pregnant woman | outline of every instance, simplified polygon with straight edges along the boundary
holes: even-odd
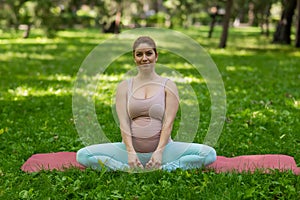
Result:
[[[127,171],[131,169],[160,169],[170,171],[180,168],[182,169],[201,168],[212,163],[216,160],[216,151],[211,147],[203,144],[178,142],[172,140],[171,135],[173,124],[179,105],[179,100],[177,88],[174,82],[157,74],[155,70],[155,65],[158,58],[158,54],[154,40],[147,36],[141,36],[134,41],[133,48],[133,55],[135,63],[138,69],[138,74],[134,77],[130,79],[122,81],[118,86],[116,94],[116,109],[120,125],[120,130],[122,137],[122,142],[91,145],[81,149],[77,153],[77,161],[85,166],[100,170],[105,167],[111,170],[118,170]]]

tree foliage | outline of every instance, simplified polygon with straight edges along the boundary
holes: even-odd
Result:
[[[197,25],[212,25],[208,36],[213,37],[213,27],[216,25],[222,25],[224,29],[228,29],[231,25],[236,26],[244,25],[251,26],[260,26],[263,34],[269,35],[270,31],[270,23],[275,23],[279,22],[274,37],[274,42],[280,41],[280,43],[290,43],[287,35],[291,36],[290,28],[294,15],[297,0],[270,0],[266,1],[256,0],[235,0],[231,2],[230,14],[226,15],[225,8],[231,1],[227,0],[213,0],[209,1],[193,0],[88,0],[0,0],[0,24],[3,30],[13,28],[16,32],[21,28],[26,30],[24,37],[28,37],[29,33],[31,27],[42,28],[47,36],[51,37],[55,36],[56,31],[64,28],[85,27],[96,27],[103,32],[119,33],[122,27],[129,28],[147,26],[154,26],[170,28],[177,27],[182,27],[186,28]],[[273,6],[278,4],[278,2],[282,2],[282,16],[276,17],[272,16],[271,10]],[[217,15],[212,14],[212,9],[218,7]],[[284,35],[287,40],[285,42],[281,39],[278,39]],[[221,40],[226,41],[226,33]],[[299,22],[299,13],[296,18]],[[287,27],[283,24],[288,21]],[[278,17],[278,21],[273,20]],[[224,23],[229,24],[226,27]],[[229,31],[224,30],[224,33]]]

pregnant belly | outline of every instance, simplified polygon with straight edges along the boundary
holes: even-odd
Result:
[[[155,151],[159,142],[162,124],[163,123],[159,120],[154,119],[149,117],[140,117],[133,120],[131,125],[132,133],[132,139],[133,145],[134,147],[137,152],[146,153]]]

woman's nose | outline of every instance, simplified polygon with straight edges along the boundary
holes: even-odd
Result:
[[[142,60],[146,61],[147,59],[147,58],[146,54],[143,54]]]

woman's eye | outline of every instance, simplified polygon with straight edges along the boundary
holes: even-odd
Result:
[[[137,57],[141,57],[142,55],[142,53],[137,53],[136,55]]]
[[[152,52],[147,52],[146,54],[147,56],[151,56],[152,54]]]

